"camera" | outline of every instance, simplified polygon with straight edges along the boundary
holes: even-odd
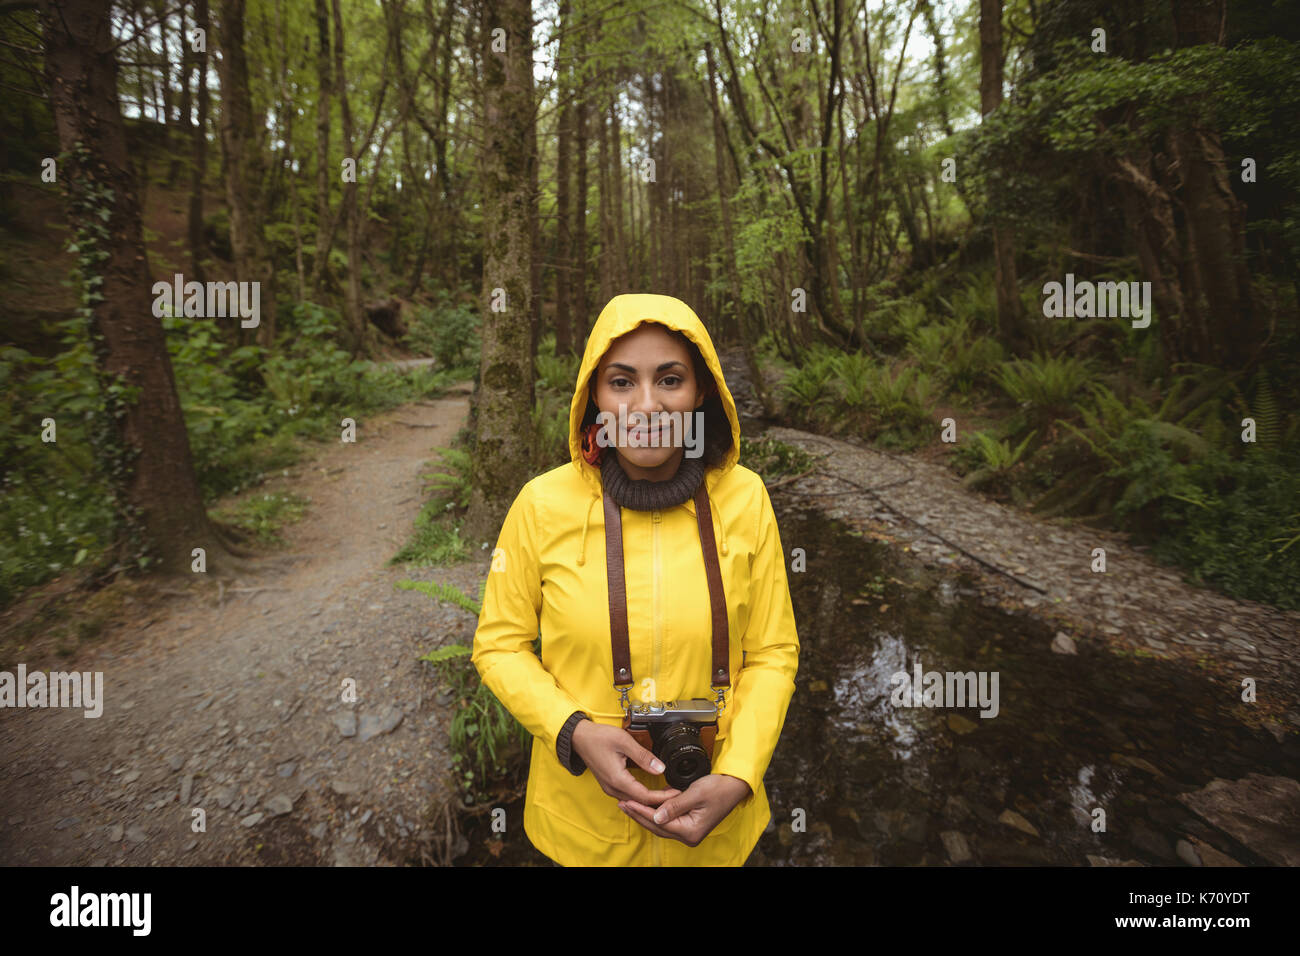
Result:
[[[684,791],[694,781],[709,774],[717,728],[718,709],[714,702],[702,698],[672,701],[653,701],[632,705],[624,715],[623,726],[640,744],[652,752],[665,766],[665,777],[670,787]]]

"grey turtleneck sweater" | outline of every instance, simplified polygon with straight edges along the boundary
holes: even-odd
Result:
[[[614,448],[605,448],[601,464],[602,487],[615,503],[630,510],[647,511],[672,507],[693,497],[704,475],[705,467],[702,457],[688,457],[684,453],[674,477],[661,481],[630,478],[622,467]],[[574,775],[581,775],[586,769],[585,761],[572,749],[572,734],[578,723],[589,717],[579,710],[570,716],[557,736],[556,750],[558,759]]]

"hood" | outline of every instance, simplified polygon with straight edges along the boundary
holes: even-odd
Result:
[[[739,462],[740,422],[733,398],[728,388],[710,335],[694,311],[684,302],[674,297],[656,294],[621,294],[611,299],[601,312],[589,335],[578,374],[570,409],[569,444],[572,465],[577,469],[593,492],[588,507],[588,519],[592,503],[600,499],[603,491],[599,469],[586,462],[581,453],[581,425],[586,409],[590,379],[612,342],[648,320],[683,333],[697,346],[712,376],[731,428],[732,444],[722,462],[705,472],[705,486],[708,491]],[[585,560],[586,521],[584,523],[584,554],[579,559],[580,564]],[[727,549],[724,539],[721,546],[723,555]]]
[[[709,333],[691,308],[681,300],[670,296],[654,294],[621,294],[611,299],[600,314],[588,337],[571,404],[569,430],[569,446],[572,463],[598,494],[602,489],[599,469],[587,463],[581,453],[581,425],[587,405],[588,388],[591,378],[612,342],[645,322],[655,322],[683,333],[698,347],[714,380],[732,432],[732,444],[723,461],[706,473],[707,488],[736,465],[739,457],[740,427],[735,403],[727,386]]]

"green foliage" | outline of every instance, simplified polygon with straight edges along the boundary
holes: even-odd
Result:
[[[1021,462],[1027,447],[1034,435],[1033,431],[1013,448],[1007,440],[998,440],[982,431],[976,431],[972,437],[971,445],[981,462],[981,466],[967,474],[963,480],[966,486],[978,488],[993,485],[1004,486],[1013,468]]]
[[[945,323],[931,324],[914,329],[909,338],[907,350],[922,370],[939,375],[949,386],[966,395],[978,384],[987,384],[1003,359],[1003,350],[996,340],[988,336],[971,334],[968,319],[958,318]]]
[[[1282,417],[1277,401],[1270,383],[1266,369],[1261,369],[1255,377],[1253,384],[1254,400],[1248,404],[1241,393],[1233,387],[1239,406],[1244,409],[1243,417],[1253,418],[1256,425],[1256,442],[1263,449],[1273,449],[1279,446],[1282,423]]]
[[[839,400],[846,404],[850,409],[858,409],[866,403],[871,388],[875,367],[874,359],[864,353],[859,353],[837,355],[831,359],[831,367],[834,373]]]
[[[556,355],[556,341],[554,332],[549,332],[539,339],[535,364],[538,388],[557,391],[571,395],[576,383],[582,356],[572,354]]]
[[[1041,428],[1054,419],[1070,414],[1073,408],[1075,396],[1093,377],[1089,362],[1071,357],[1051,357],[1035,354],[1032,359],[1021,359],[1003,363],[997,375],[998,385],[1026,412],[1030,425]]]
[[[1079,406],[1082,428],[1061,420],[1077,443],[1072,452],[1068,441],[1060,468],[1063,477],[1035,505],[1042,513],[1129,514],[1164,494],[1185,494],[1192,491],[1185,477],[1185,463],[1206,451],[1206,442],[1180,422],[1186,416],[1179,407],[1180,388],[1173,388],[1157,408],[1135,395],[1124,401],[1105,385],[1092,385],[1092,401]]]
[[[307,500],[295,494],[276,494],[254,495],[237,505],[215,510],[212,515],[219,520],[250,532],[263,544],[278,545],[283,543],[279,533],[284,525],[301,520],[306,511]]]
[[[802,474],[810,468],[814,460],[812,456],[802,449],[765,435],[758,439],[751,439],[741,433],[739,462],[757,473],[769,484],[788,476]]]
[[[469,557],[469,544],[460,535],[456,513],[464,511],[468,507],[471,488],[471,460],[468,451],[454,447],[442,447],[437,450],[442,460],[443,470],[430,471],[422,475],[432,496],[426,501],[416,519],[412,536],[391,560],[390,564],[407,563],[419,566],[443,566],[464,561]]]
[[[390,560],[390,564],[404,563],[420,567],[449,565],[466,560],[469,555],[468,543],[459,535],[459,526],[446,520],[443,510],[433,502],[427,502],[417,516],[411,537]]]
[[[535,392],[536,401],[532,411],[533,433],[537,438],[537,458],[535,465],[537,471],[544,471],[570,460],[569,441],[569,412],[581,359],[577,354],[555,355],[555,333],[548,333],[539,339],[535,365],[537,376]]]
[[[1214,584],[1232,595],[1272,603],[1288,609],[1300,609],[1300,548],[1286,546],[1287,535],[1296,541],[1295,503],[1300,500],[1300,456],[1250,447],[1239,460],[1216,448],[1185,471],[1184,480],[1194,493],[1168,496],[1162,500],[1161,517],[1170,531],[1155,539],[1152,549],[1156,556],[1185,568],[1194,582]]]
[[[451,696],[454,713],[449,731],[453,770],[467,803],[481,803],[492,799],[498,781],[518,774],[525,765],[530,735],[481,681],[472,662],[472,650],[462,645],[455,644],[436,649],[417,658],[430,664],[438,679]],[[398,582],[398,587],[407,590],[418,590],[440,600],[446,600],[477,615],[481,613],[481,601],[474,602],[456,588],[437,582],[408,581]]]
[[[834,381],[836,373],[835,363],[839,354],[833,349],[819,343],[810,349],[801,366],[790,372],[780,383],[780,390],[786,397],[793,413],[814,426],[824,425],[831,417],[830,410],[837,397]]]
[[[402,343],[414,354],[434,357],[442,368],[459,368],[477,365],[479,350],[479,317],[472,308],[454,301],[453,295],[444,289],[439,289],[435,294],[435,303],[431,308],[417,307]]]

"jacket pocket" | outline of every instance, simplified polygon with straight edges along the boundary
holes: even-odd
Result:
[[[615,798],[607,795],[589,769],[577,777],[564,769],[555,755],[542,753],[530,769],[530,786],[536,785],[533,802],[539,811],[604,843],[627,843],[631,838],[632,821],[618,806]],[[535,746],[534,754],[545,749]]]

